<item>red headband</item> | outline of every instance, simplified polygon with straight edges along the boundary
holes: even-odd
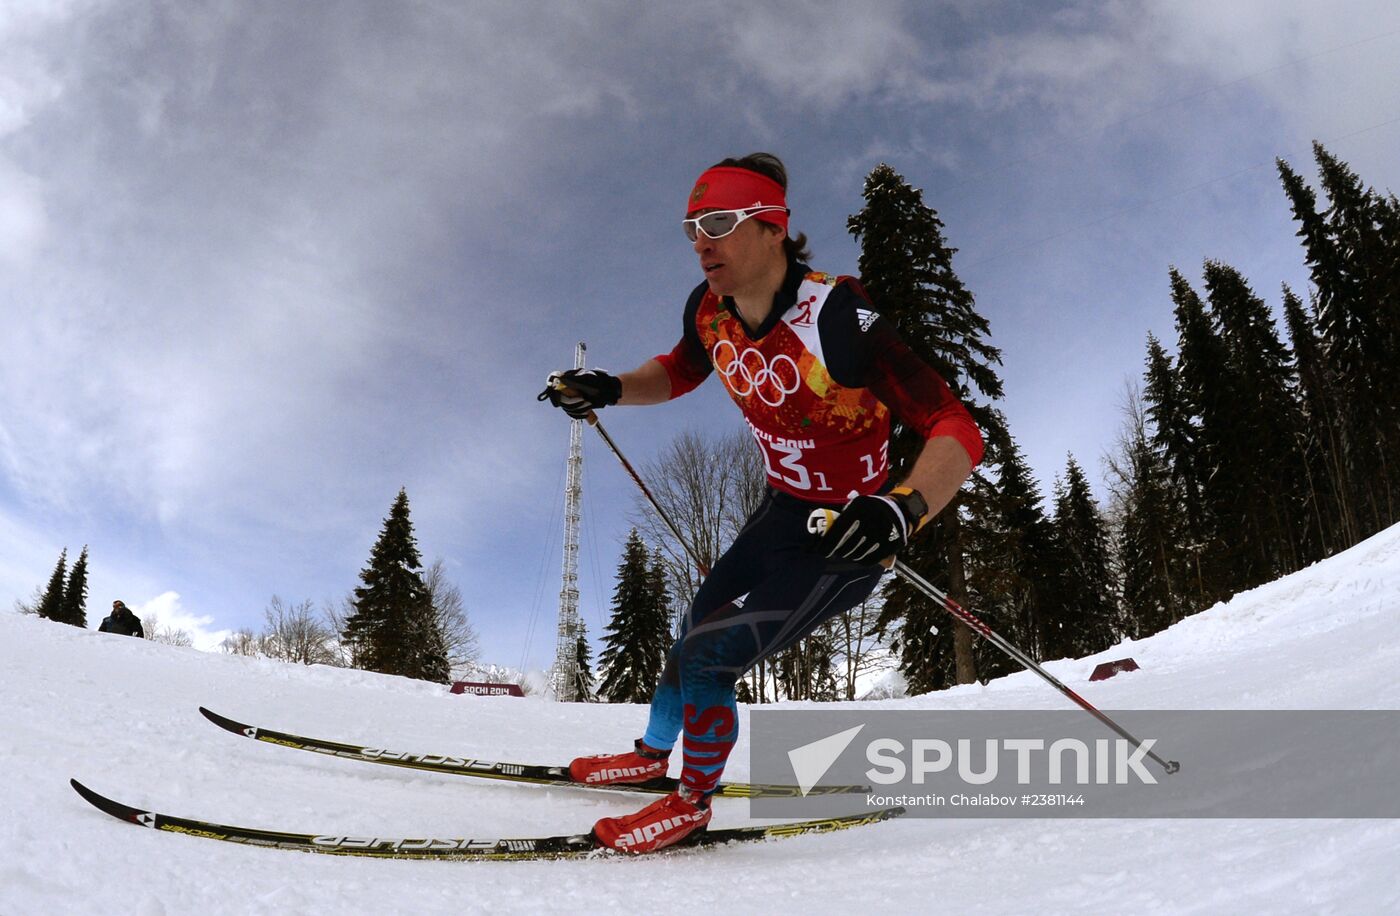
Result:
[[[777,181],[745,168],[722,166],[709,169],[699,177],[688,199],[687,215],[702,209],[742,209],[759,206],[786,207],[784,189]],[[752,218],[774,224],[787,231],[789,215],[784,211],[775,210],[757,214]]]

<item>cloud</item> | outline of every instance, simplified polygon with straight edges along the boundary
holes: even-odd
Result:
[[[29,125],[34,111],[52,103],[59,93],[60,84],[47,70],[32,48],[32,42],[55,23],[63,21],[71,12],[62,4],[42,4],[19,2],[0,11],[0,144]],[[0,267],[11,270],[27,265],[46,237],[47,220],[40,181],[32,174],[19,167],[0,145]]]
[[[556,9],[546,19],[522,4],[416,4],[413,16],[361,4],[8,3],[0,10],[0,501],[37,531],[82,533],[97,552],[145,581],[170,582],[156,567],[179,570],[183,593],[204,602],[241,606],[245,617],[283,581],[283,591],[319,596],[349,586],[379,519],[400,484],[455,542],[492,541],[483,525],[460,531],[462,518],[504,511],[555,465],[534,446],[552,418],[533,402],[542,369],[540,331],[563,308],[528,288],[547,285],[554,253],[544,235],[565,229],[577,233],[566,214],[588,193],[572,155],[644,116],[637,90],[652,88],[614,51],[636,41],[655,18],[623,3],[587,11]],[[239,590],[239,601],[214,602],[196,584]]]
[[[726,39],[722,44],[736,61],[775,92],[803,104],[830,110],[881,89],[917,87],[924,98],[936,94],[919,61],[925,48],[908,27],[905,4],[888,3],[862,4],[857,12],[840,0],[822,0],[818,2],[747,4],[720,18]]]
[[[190,636],[196,649],[203,651],[217,651],[231,633],[230,629],[210,629],[214,619],[211,615],[201,615],[190,612],[182,606],[180,594],[172,591],[167,591],[141,603],[125,602],[142,621],[144,630],[149,638],[159,629],[182,631]]]
[[[8,609],[15,600],[29,601],[36,591],[44,588],[59,556],[60,548],[49,544],[43,536],[0,511],[0,608]]]
[[[418,419],[402,402],[441,400],[422,376],[445,362],[488,364],[495,353],[520,345],[508,325],[475,321],[467,334],[442,300],[461,298],[463,273],[491,272],[491,256],[474,252],[473,238],[524,222],[529,171],[548,151],[529,139],[555,120],[584,118],[613,101],[626,110],[628,88],[580,60],[584,51],[562,35],[531,43],[532,18],[505,5],[465,12],[450,4],[426,5],[417,17],[266,6],[245,17],[229,4],[193,7],[132,3],[79,23],[59,23],[28,43],[32,80],[59,89],[33,93],[14,133],[12,160],[0,160],[0,246],[30,259],[46,232],[54,243],[48,257],[0,282],[9,333],[0,347],[3,413],[15,428],[4,455],[28,498],[70,509],[95,493],[113,493],[128,511],[171,525],[239,513],[275,515],[311,483],[327,484],[326,468],[368,444],[377,455]]]

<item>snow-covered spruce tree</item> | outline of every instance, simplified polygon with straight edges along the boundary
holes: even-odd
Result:
[[[613,613],[604,638],[604,649],[600,658],[602,678],[597,691],[611,703],[644,703],[650,700],[658,681],[670,640],[669,616],[664,590],[657,588],[662,576],[635,528],[629,534],[619,566],[612,605]]]
[[[64,548],[47,586],[43,593],[37,608],[38,615],[42,618],[52,620],[61,620],[67,566],[66,553],[66,548]]]
[[[1002,383],[994,367],[1001,363],[1000,351],[988,342],[989,324],[976,310],[974,298],[952,268],[953,249],[946,243],[938,213],[923,202],[922,194],[886,163],[871,171],[864,186],[865,207],[848,220],[848,231],[860,241],[860,277],[878,312],[893,322],[908,345],[949,383],[986,434],[1002,423],[988,402],[1002,397]],[[880,624],[882,630],[898,627],[902,669],[912,694],[947,686],[945,647],[934,638],[931,628],[944,625],[944,614],[926,598],[898,580],[889,584]],[[959,599],[967,598],[963,557],[969,545],[960,525],[960,497],[915,539],[901,557],[909,566]],[[907,473],[923,444],[918,433],[897,423],[891,435],[890,466],[895,478]],[[951,625],[957,683],[968,683],[976,679],[972,632],[961,624]]]
[[[342,634],[351,651],[352,665],[362,669],[444,683],[449,679],[449,667],[443,637],[435,618],[430,597],[421,575],[422,563],[414,538],[407,493],[401,488],[375,544],[367,567],[360,574],[363,585],[354,589],[351,612]]]
[[[70,570],[58,619],[65,623],[85,629],[87,625],[86,613],[88,548],[85,544],[78,559]]]

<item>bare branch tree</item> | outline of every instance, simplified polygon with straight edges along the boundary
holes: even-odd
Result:
[[[766,490],[766,473],[761,455],[749,435],[741,430],[711,440],[689,430],[674,439],[658,457],[644,466],[642,475],[657,500],[703,563],[710,567],[736,536],[746,519],[759,505]],[[635,497],[632,519],[646,541],[658,551],[666,572],[675,611],[688,606],[702,579],[692,560],[639,492]]]
[[[27,601],[22,599],[15,599],[14,604],[14,610],[19,614],[35,616],[39,615],[39,608],[43,598],[43,588],[36,588],[32,596]]]
[[[474,669],[479,659],[479,645],[477,635],[468,618],[460,588],[447,579],[444,560],[436,559],[426,572],[423,578],[444,640],[447,658],[453,672]]]
[[[338,665],[341,659],[333,644],[338,636],[315,610],[313,602],[306,600],[290,606],[274,595],[265,611],[265,629],[258,641],[259,654],[272,659],[308,665],[315,664]]]
[[[221,650],[228,654],[247,657],[260,657],[259,638],[251,629],[244,628],[235,631],[226,636],[220,645]]]
[[[338,667],[353,667],[351,648],[343,641],[343,635],[347,621],[354,611],[352,595],[347,594],[338,601],[325,601],[322,607],[322,618],[334,635],[328,646],[336,653],[337,660],[334,664]]]
[[[146,633],[146,637],[149,641],[178,647],[193,648],[193,639],[190,633],[183,629],[156,623]]]
[[[839,685],[844,699],[851,700],[857,699],[857,683],[861,678],[874,672],[897,667],[897,660],[872,632],[879,617],[883,590],[878,590],[859,605],[831,621],[834,643],[833,662],[841,674]]]

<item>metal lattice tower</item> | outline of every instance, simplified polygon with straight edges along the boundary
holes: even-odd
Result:
[[[582,420],[572,420],[565,492],[563,570],[554,674],[556,699],[567,702],[576,700],[577,642],[580,631],[578,605],[579,597],[578,578],[579,529],[581,517],[582,473]],[[575,369],[584,369],[586,345],[579,341],[575,354]]]

